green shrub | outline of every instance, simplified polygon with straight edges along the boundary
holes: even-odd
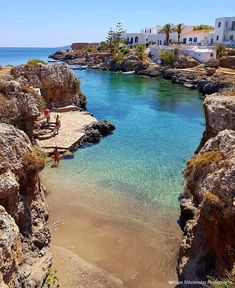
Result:
[[[197,25],[193,27],[194,32],[196,30],[212,30],[215,28],[213,26],[205,24],[199,24],[201,25]]]
[[[117,53],[116,53],[114,57],[114,61],[119,64],[121,64],[124,60],[124,53],[123,52],[119,52]]]
[[[226,55],[226,50],[227,50],[226,46],[222,44],[218,44],[216,47],[216,56],[218,59]]]
[[[130,53],[130,49],[125,47],[123,47],[122,46],[121,51],[124,55],[128,55]]]
[[[42,64],[47,65],[48,63],[42,60],[38,59],[31,59],[33,60],[29,60],[27,63],[28,66],[34,66],[38,64]]]
[[[175,55],[174,50],[167,50],[161,49],[159,53],[158,52],[158,56],[163,63],[164,64],[172,65],[174,61]]]
[[[134,46],[136,55],[139,59],[140,60],[142,61],[144,57],[146,48],[146,45],[142,44],[137,44]]]

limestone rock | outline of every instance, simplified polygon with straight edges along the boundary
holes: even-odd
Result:
[[[177,269],[180,280],[206,280],[208,275],[213,275],[219,277],[225,277],[225,270],[230,271],[235,261],[235,212],[233,204],[235,193],[235,113],[235,100],[233,96],[227,97],[217,94],[206,97],[204,102],[206,117],[206,130],[204,134],[204,138],[194,158],[188,162],[184,174],[186,180],[186,184],[181,199],[181,212],[180,221],[184,234],[182,240],[180,249]],[[187,285],[183,287],[195,287]]]
[[[10,125],[0,123],[0,223],[0,248],[1,252],[0,267],[0,279],[2,278],[5,284],[12,285],[15,287],[41,287],[51,263],[51,255],[48,250],[50,239],[50,233],[47,226],[48,215],[45,197],[45,190],[39,178],[38,173],[43,166],[39,165],[40,161],[34,156],[29,138],[24,132]]]
[[[27,81],[28,85],[34,88],[41,88],[41,94],[46,102],[50,106],[59,107],[71,105],[75,105],[81,108],[85,108],[86,101],[85,96],[81,94],[80,89],[79,83],[76,76],[70,69],[68,65],[55,63],[56,64],[41,65],[43,64],[37,64],[33,66],[29,65],[22,65],[14,67],[11,72],[15,79],[21,82]]]
[[[26,91],[23,86],[21,86],[19,82],[13,80],[9,81],[1,80],[0,83],[0,122],[4,122],[16,126],[16,127],[25,131],[29,137],[31,137],[34,124],[34,122],[40,114],[39,109],[38,109],[41,103],[39,99],[40,96],[31,89]]]
[[[179,55],[176,60],[174,64],[175,69],[176,68],[181,68],[179,69],[186,68],[192,68],[197,66],[201,63],[196,60],[188,56],[183,55]]]
[[[221,68],[222,67],[235,69],[235,56],[226,56],[228,57],[223,57],[219,60]]]
[[[218,68],[220,65],[220,61],[217,59],[210,59],[212,60],[209,60],[205,63],[205,67],[216,68]]]

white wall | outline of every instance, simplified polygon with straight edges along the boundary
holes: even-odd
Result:
[[[183,44],[201,45],[209,45],[213,44],[214,32],[208,32],[200,33],[203,32],[199,30],[198,33],[193,33],[190,32],[183,35],[182,34]],[[186,42],[185,40],[186,38]]]
[[[182,49],[181,51],[183,55],[189,56],[203,63],[209,61],[207,60],[216,59],[216,51],[211,49],[203,49],[197,48],[195,49]]]
[[[235,17],[224,17],[220,18],[217,18],[215,21],[215,26],[214,43],[233,44],[235,44]]]

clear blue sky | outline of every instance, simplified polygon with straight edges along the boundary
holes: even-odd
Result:
[[[216,0],[198,0],[194,1],[178,0],[141,0],[55,0],[10,0],[6,1],[1,1],[0,32],[0,46],[11,47],[57,47],[71,44],[72,42],[95,41],[100,41],[104,39],[110,27],[115,27],[117,22],[121,22],[126,29],[130,32],[138,32],[141,27],[159,25],[167,23],[202,24],[214,24],[215,17],[231,16],[235,16],[235,0],[220,1]]]

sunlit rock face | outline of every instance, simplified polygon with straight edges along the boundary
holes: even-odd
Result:
[[[235,261],[235,125],[235,97],[229,96],[216,95],[206,96],[204,103],[206,119],[206,130],[198,150],[196,156],[187,162],[187,166],[184,172],[186,183],[184,190],[182,194],[180,223],[184,233],[180,248],[178,264],[178,272],[180,280],[189,280],[206,279],[207,275],[211,275],[219,277],[224,277],[227,271],[231,270]]]
[[[0,236],[0,250],[1,254],[0,265],[0,282],[17,287],[41,287],[51,264],[51,255],[49,251],[49,245],[51,237],[47,224],[48,216],[45,195],[45,190],[40,181],[38,174],[43,167],[43,162],[34,155],[29,138],[23,131],[17,129],[13,126],[1,123],[0,126]]]
[[[86,102],[85,96],[80,92],[80,84],[75,74],[71,70],[68,65],[55,63],[46,65],[41,64],[31,65],[23,65],[17,66],[12,69],[11,73],[14,78],[21,83],[28,85],[34,88],[40,88],[42,96],[48,105],[59,107],[70,105],[75,105],[81,108],[85,108]]]

